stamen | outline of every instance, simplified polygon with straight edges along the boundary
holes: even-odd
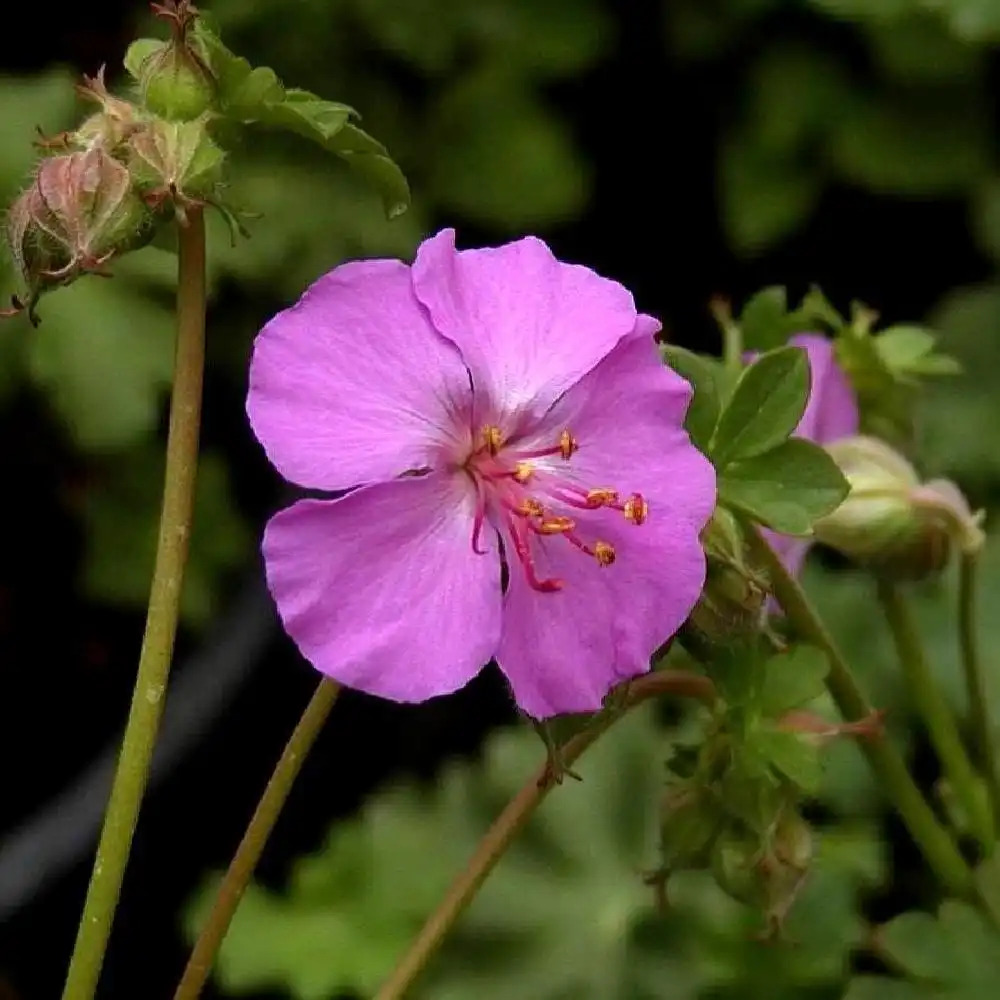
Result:
[[[515,464],[512,474],[511,474],[515,481],[522,484],[528,481],[534,470],[533,466],[529,462],[521,461]]]
[[[644,497],[638,493],[633,493],[625,502],[623,509],[625,519],[634,524],[639,525],[643,524],[647,517],[648,513],[648,505]]]
[[[528,539],[522,534],[523,528],[516,520],[508,515],[506,520],[511,540],[515,549],[515,553],[524,570],[527,581],[532,588],[541,592],[554,592],[562,589],[563,581],[556,578],[539,579],[537,575],[531,554]]]
[[[568,429],[564,429],[561,433],[559,441],[559,449],[562,458],[568,461],[578,448],[578,443],[571,433]]]
[[[596,488],[588,491],[586,495],[586,499],[589,505],[593,507],[612,506],[618,503],[618,494],[615,490],[608,488]]]
[[[593,547],[593,555],[600,566],[604,567],[609,566],[615,562],[616,556],[615,548],[608,543],[601,541],[596,541]]]
[[[474,479],[477,495],[472,538],[472,547],[475,554],[482,555],[487,553],[486,549],[480,547],[480,541],[486,513],[486,500],[483,485],[478,479]]]
[[[544,516],[544,506],[537,500],[528,496],[515,503],[505,499],[505,506],[515,514],[521,517],[529,517],[540,518]]]
[[[561,534],[571,531],[575,528],[575,523],[571,518],[563,516],[554,516],[545,518],[534,525],[535,530],[540,534],[546,535]]]
[[[491,456],[496,456],[503,444],[503,436],[500,428],[494,425],[488,425],[482,428],[481,434],[484,445],[486,449]]]

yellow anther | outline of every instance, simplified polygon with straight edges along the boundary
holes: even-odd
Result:
[[[616,558],[616,552],[611,544],[601,541],[596,541],[593,546],[593,553],[595,558],[600,566],[605,567],[614,563]]]
[[[513,478],[519,483],[526,483],[533,473],[534,469],[533,465],[526,461],[520,461],[515,464],[512,474]]]
[[[484,446],[491,455],[496,455],[503,443],[503,436],[500,428],[494,425],[488,425],[482,428],[481,434]]]
[[[518,512],[524,515],[532,517],[542,517],[544,514],[544,507],[538,500],[529,497],[521,500],[517,507]]]
[[[597,507],[615,504],[618,500],[618,495],[616,491],[608,488],[597,488],[588,491],[586,497],[588,505]]]
[[[556,516],[543,519],[537,524],[537,530],[543,534],[559,534],[574,530],[575,524],[571,518],[562,516]]]
[[[648,516],[648,505],[644,497],[640,494],[634,493],[624,502],[623,511],[626,520],[636,525],[642,525]]]
[[[560,433],[559,445],[561,457],[567,461],[575,452],[578,448],[578,442],[567,428]]]

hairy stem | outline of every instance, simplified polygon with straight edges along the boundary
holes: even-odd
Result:
[[[200,933],[174,996],[174,1000],[196,1000],[204,986],[213,963],[246,888],[305,759],[315,742],[341,690],[335,682],[324,678],[319,684],[289,739],[276,766],[221,883],[211,910]]]
[[[968,897],[972,894],[972,873],[948,831],[939,821],[910,774],[902,758],[889,741],[883,737],[864,741],[860,744],[877,776],[885,794],[901,818],[931,869],[946,890],[956,895]],[[774,595],[780,604],[790,624],[798,635],[826,652],[830,664],[827,687],[841,712],[849,722],[869,717],[872,711],[836,643],[797,582],[787,571],[780,559],[753,524],[746,523],[749,544],[757,561],[766,568]]]
[[[979,762],[984,769],[995,820],[1000,822],[1000,775],[985,688],[985,678],[980,656],[976,620],[977,576],[978,556],[972,553],[962,553],[959,574],[959,636],[969,709],[969,718]]]
[[[377,994],[375,1000],[399,1000],[412,985],[512,842],[553,786],[550,767],[547,763],[508,804],[483,838],[463,871],[453,883],[439,905],[428,919],[393,972]],[[560,748],[559,763],[570,767],[623,713],[654,696],[669,694],[698,699],[710,704],[715,700],[715,687],[708,678],[692,673],[664,670],[645,675],[631,683],[621,710],[595,719],[592,727],[574,736]]]
[[[179,270],[176,313],[177,335],[162,505],[155,562],[144,635],[133,696],[96,856],[64,989],[63,1000],[92,1000],[96,991],[140,807],[164,702],[178,621],[182,584],[188,551],[198,455],[204,356],[205,308],[205,231],[201,211],[190,211],[186,226],[179,226]]]
[[[984,849],[991,850],[994,840],[992,814],[979,789],[978,780],[961,740],[955,718],[936,684],[924,650],[922,641],[911,611],[900,589],[888,580],[878,580],[879,600],[891,631],[908,692],[926,728],[944,772],[977,840]]]

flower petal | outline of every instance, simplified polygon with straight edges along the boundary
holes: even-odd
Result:
[[[810,397],[802,417],[795,431],[795,435],[820,444],[827,444],[858,432],[859,416],[856,398],[847,376],[836,361],[833,342],[819,334],[804,333],[790,337],[789,344],[805,348],[810,363],[811,381]]]
[[[549,536],[537,546],[538,577],[563,580],[564,589],[547,594],[530,588],[516,561],[511,565],[498,663],[509,679],[520,707],[536,718],[599,708],[603,697],[617,682],[648,670],[651,654],[677,631],[700,596],[705,574],[705,558],[699,535],[715,507],[715,473],[710,463],[690,443],[681,423],[691,394],[690,385],[661,363],[653,341],[643,334],[627,338],[559,401],[546,416],[540,439],[549,439],[557,428],[570,428],[580,448],[564,466],[552,465],[552,475],[568,476],[584,487],[605,486],[644,495],[650,511],[643,525],[632,525],[616,510],[571,511],[584,542],[606,541],[617,551],[614,565],[603,567],[562,538]]]
[[[363,483],[388,480],[408,470],[435,465],[443,447],[449,450],[463,433],[467,441],[471,402],[468,372],[454,346],[435,331],[413,294],[409,267],[396,260],[373,260],[343,264],[315,282],[295,305],[274,317],[258,335],[251,360],[247,409],[252,427],[272,462],[286,478],[310,489],[341,490]]]
[[[601,277],[587,268],[558,261],[543,241],[530,237],[495,248],[455,251],[454,230],[444,230],[421,245],[412,269],[415,293],[428,311],[436,328],[457,345],[471,372],[477,400],[477,419],[499,423],[509,431],[521,414],[538,415],[610,351],[620,339],[634,329],[637,317],[631,294],[618,283]]]
[[[323,673],[348,686],[399,702],[416,702],[461,688],[494,656],[499,638],[501,605],[500,568],[496,549],[477,556],[471,546],[475,497],[462,476],[431,474],[358,489],[338,500],[303,500],[274,516],[267,526],[263,546],[268,582],[284,626],[304,656]]]

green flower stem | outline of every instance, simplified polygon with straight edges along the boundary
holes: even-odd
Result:
[[[971,872],[946,828],[940,823],[910,775],[902,758],[887,739],[864,740],[860,744],[879,780],[885,794],[900,816],[931,869],[948,892],[967,898],[974,893]],[[825,651],[830,663],[827,686],[840,711],[849,722],[869,717],[872,711],[836,643],[797,582],[787,571],[779,558],[754,525],[747,523],[747,536],[753,555],[767,570],[774,595],[782,607],[791,625],[799,635]]]
[[[961,740],[955,718],[936,684],[912,613],[900,589],[888,580],[878,580],[879,600],[890,628],[907,689],[926,728],[946,776],[975,836],[985,850],[992,849],[994,838],[992,814],[979,789],[978,780]]]
[[[996,821],[1000,824],[1000,775],[985,688],[985,679],[980,657],[976,623],[976,604],[978,555],[973,553],[963,553],[959,573],[959,635],[972,731],[980,764],[984,769]]]
[[[316,740],[340,692],[339,685],[325,678],[318,686],[289,739],[267,785],[219,888],[212,908],[203,926],[174,996],[174,1000],[195,1000],[200,995],[236,910],[304,761]]]
[[[63,994],[63,1000],[91,1000],[95,994],[149,770],[150,761],[163,708],[178,619],[184,569],[188,551],[198,455],[204,356],[205,306],[205,232],[201,211],[190,211],[186,226],[178,226],[179,260],[174,381],[171,402],[162,506],[155,562],[146,623],[133,697],[92,873]]]
[[[399,1000],[412,985],[512,842],[553,786],[551,766],[547,762],[508,804],[480,842],[473,856],[424,925],[397,966],[377,994],[375,1000]],[[664,670],[645,675],[630,683],[621,709],[595,718],[592,726],[568,740],[559,750],[559,764],[567,769],[624,713],[652,697],[664,694],[693,698],[712,704],[716,697],[714,685],[708,678],[694,673]]]

